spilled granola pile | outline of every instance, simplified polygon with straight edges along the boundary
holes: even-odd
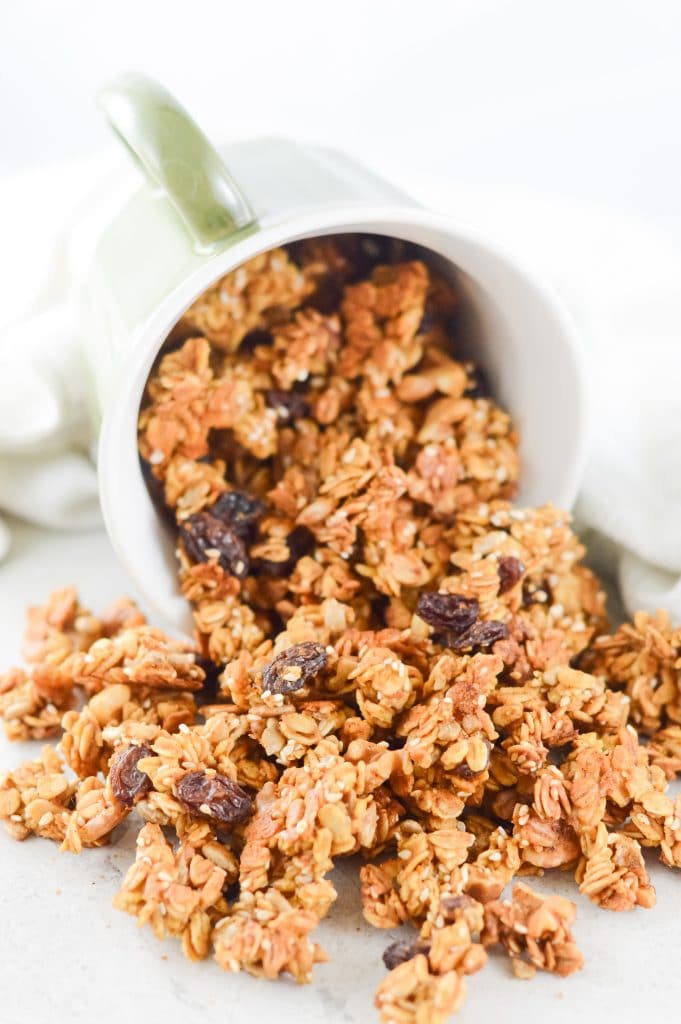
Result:
[[[565,514],[549,506],[526,510],[512,505],[520,470],[516,433],[475,366],[458,358],[458,292],[414,253],[385,240],[355,236],[304,242],[260,256],[223,278],[185,313],[151,376],[139,420],[139,450],[152,498],[177,539],[179,585],[193,611],[195,641],[182,642],[149,625],[136,605],[124,600],[95,617],[68,587],[29,612],[24,667],[0,675],[0,714],[10,739],[59,739],[0,780],[0,816],[14,839],[40,835],[73,852],[115,840],[115,827],[133,813],[141,822],[136,855],[114,904],[163,937],[177,936],[190,960],[213,955],[222,969],[306,981],[325,956],[313,933],[337,896],[329,874],[338,857],[359,854],[364,917],[377,928],[413,927],[387,949],[375,1003],[385,1024],[440,1024],[465,996],[465,976],[481,969],[492,946],[508,953],[515,974],[525,979],[539,969],[567,976],[583,964],[571,932],[576,907],[558,896],[541,898],[526,881],[549,867],[572,870],[580,890],[606,910],[651,907],[655,900],[641,848],[655,847],[665,865],[681,867],[681,799],[668,796],[668,784],[681,770],[681,634],[664,615],[643,614],[609,634],[602,591]]]

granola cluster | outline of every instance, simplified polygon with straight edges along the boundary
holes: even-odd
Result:
[[[185,313],[151,375],[139,420],[139,451],[151,496],[177,540],[179,582],[195,618],[194,643],[178,641],[150,626],[135,605],[123,600],[99,618],[83,607],[70,587],[29,612],[24,667],[0,675],[0,712],[8,738],[59,741],[0,780],[0,816],[14,839],[38,834],[73,852],[110,841],[129,814],[141,820],[137,854],[114,904],[163,937],[178,936],[190,960],[213,955],[223,970],[306,981],[325,956],[313,933],[337,897],[329,875],[337,858],[359,854],[364,917],[377,928],[412,927],[411,935],[387,947],[375,1003],[385,1024],[438,1024],[461,1006],[468,975],[484,967],[489,950],[506,951],[516,976],[527,979],[538,969],[566,976],[583,965],[571,932],[576,907],[558,896],[543,898],[518,878],[557,868],[572,871],[581,892],[606,910],[651,907],[656,899],[641,851],[649,846],[668,867],[681,867],[681,798],[669,796],[668,785],[681,771],[681,634],[663,614],[644,615],[608,634],[603,593],[565,514],[549,506],[525,510],[512,504],[519,472],[517,437],[509,418],[486,393],[481,371],[457,357],[459,294],[414,251],[384,239],[356,236],[302,242],[258,257],[220,280]]]

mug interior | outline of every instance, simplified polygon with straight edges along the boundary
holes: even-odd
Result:
[[[99,466],[102,507],[111,542],[144,597],[169,626],[186,633],[191,630],[190,608],[177,587],[176,537],[161,522],[146,485],[137,453],[137,420],[148,376],[172,329],[188,306],[217,279],[258,253],[305,238],[354,233],[379,235],[415,244],[423,250],[424,258],[453,282],[461,296],[461,316],[457,323],[456,357],[473,360],[484,371],[492,397],[510,413],[520,433],[521,480],[518,504],[537,505],[549,501],[568,509],[575,499],[585,456],[587,397],[583,368],[573,325],[555,295],[534,275],[491,244],[435,215],[412,209],[351,218],[346,209],[338,216],[300,218],[297,231],[267,230],[207,262],[202,269],[167,298],[135,344],[134,355],[121,372],[120,400],[107,412],[101,433]]]

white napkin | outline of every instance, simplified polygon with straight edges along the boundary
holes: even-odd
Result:
[[[542,272],[557,289],[582,330],[592,376],[594,417],[590,455],[576,512],[603,569],[616,571],[627,609],[665,607],[681,622],[681,432],[681,253],[664,234],[628,215],[568,199],[501,187],[467,187],[439,180],[405,180],[404,170],[400,184],[427,205],[442,210],[480,229]],[[74,299],[98,233],[138,180],[135,170],[109,156],[60,165],[0,183],[0,220],[3,224],[0,270],[8,298],[0,313],[0,509],[43,525],[81,529],[99,524],[95,470],[89,454],[94,443],[84,410],[83,375],[79,353]],[[0,558],[9,547],[9,533],[0,520]]]
[[[0,181],[0,221],[3,225],[3,244],[0,248],[0,279],[3,283],[3,301],[0,307],[0,511],[49,527],[80,530],[102,527],[93,454],[95,441],[85,402],[85,375],[78,328],[78,293],[99,234],[140,179],[131,161],[109,153],[75,162],[66,162]],[[10,532],[0,518],[0,559],[10,550]]]

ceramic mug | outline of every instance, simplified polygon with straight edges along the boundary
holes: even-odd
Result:
[[[136,421],[149,371],[171,328],[195,299],[221,276],[259,253],[301,238],[351,232],[367,232],[399,238],[425,247],[456,282],[466,311],[465,352],[485,369],[495,398],[511,413],[520,430],[522,466],[520,501],[531,505],[549,501],[569,508],[575,499],[585,457],[586,385],[575,328],[559,300],[546,284],[511,255],[460,223],[428,210],[339,152],[280,139],[258,139],[214,149],[189,116],[161,86],[143,76],[129,75],[116,80],[100,94],[100,104],[113,127],[143,167],[147,181],[126,204],[99,240],[84,294],[86,357],[94,385],[95,416],[101,421],[98,467],[101,504],[111,543],[144,598],[170,626],[185,632],[190,628],[188,606],[178,591],[173,539],[162,526],[147,491],[137,454]]]

